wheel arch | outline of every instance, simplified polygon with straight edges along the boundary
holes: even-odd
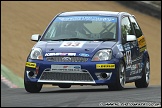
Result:
[[[146,49],[143,54],[142,61],[142,62],[144,65],[147,59],[149,60],[147,61],[150,61],[150,57],[148,51]]]

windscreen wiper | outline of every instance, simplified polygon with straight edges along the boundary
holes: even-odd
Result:
[[[108,41],[115,40],[117,39],[109,38],[103,38],[99,39],[92,40],[95,41]]]
[[[83,41],[81,40],[85,41],[83,40],[88,41],[90,41],[90,39],[80,38],[65,38],[61,39],[54,39],[50,41],[74,41],[72,40],[79,41]]]

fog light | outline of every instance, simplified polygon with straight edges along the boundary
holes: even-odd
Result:
[[[28,78],[36,78],[37,75],[35,71],[26,71]]]
[[[104,72],[100,73],[95,73],[98,79],[101,80],[109,80],[112,74],[112,72],[108,73]]]
[[[32,71],[31,71],[27,74],[31,77],[35,76],[34,75],[34,72]]]

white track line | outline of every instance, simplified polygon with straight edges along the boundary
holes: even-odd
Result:
[[[1,75],[1,81],[9,87],[12,88],[18,88],[18,86],[14,84],[10,81]]]

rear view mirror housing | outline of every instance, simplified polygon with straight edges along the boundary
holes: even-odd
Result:
[[[37,43],[40,38],[42,36],[39,34],[33,34],[31,37],[31,41],[36,41]]]
[[[136,40],[136,36],[134,35],[128,35],[127,34],[126,39],[127,42],[134,41]]]

